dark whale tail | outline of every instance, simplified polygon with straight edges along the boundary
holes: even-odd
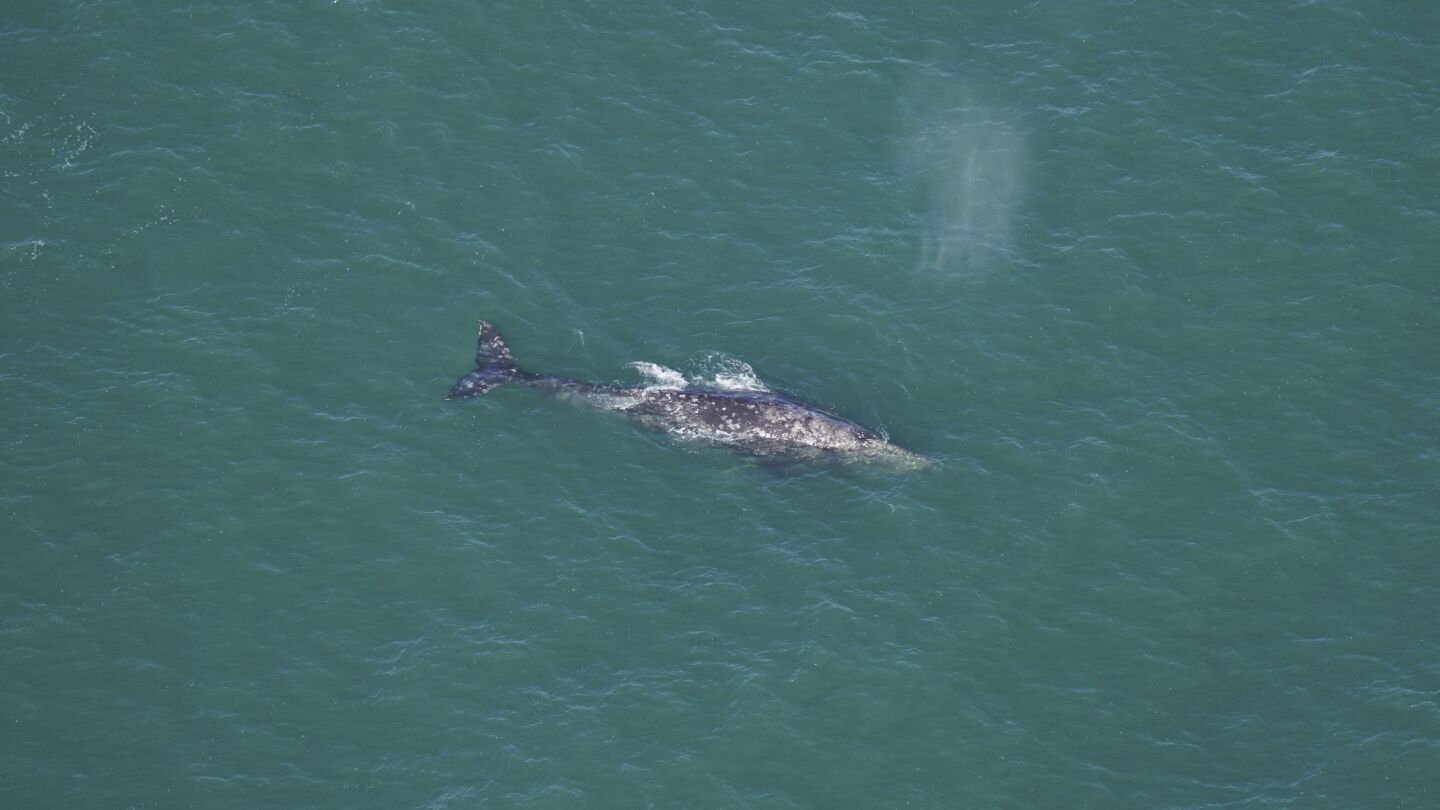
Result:
[[[481,320],[479,324],[479,331],[475,369],[457,381],[447,394],[447,399],[458,399],[478,396],[498,386],[518,379],[523,380],[536,376],[520,371],[516,366],[509,349],[499,332],[491,323]]]

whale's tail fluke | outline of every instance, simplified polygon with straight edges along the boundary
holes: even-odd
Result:
[[[491,323],[481,320],[479,324],[479,332],[476,359],[476,368],[456,382],[447,395],[447,399],[458,399],[478,396],[498,386],[517,379],[526,379],[537,375],[528,375],[517,368],[509,349],[499,332]]]

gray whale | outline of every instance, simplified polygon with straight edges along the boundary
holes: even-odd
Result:
[[[475,369],[458,380],[448,393],[447,400],[478,396],[502,384],[518,383],[610,410],[621,411],[644,425],[682,437],[732,447],[755,456],[806,461],[875,462],[905,470],[927,467],[931,461],[908,451],[851,422],[785,396],[763,390],[721,390],[602,386],[518,369],[505,340],[491,323],[480,320]]]

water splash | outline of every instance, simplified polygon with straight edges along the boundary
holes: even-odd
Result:
[[[766,391],[770,390],[757,376],[752,366],[736,358],[721,353],[713,352],[703,356],[696,362],[697,374],[691,378],[697,385],[723,391]]]
[[[909,174],[924,184],[928,196],[920,266],[928,272],[966,275],[984,272],[1011,250],[1011,225],[1021,196],[1024,140],[1017,126],[1007,113],[970,101],[960,101],[942,106],[933,106],[913,116],[904,157]]]
[[[639,361],[628,364],[639,371],[646,382],[645,387],[660,389],[680,389],[686,387],[688,382],[683,374],[673,369],[648,362]]]
[[[695,372],[688,374],[657,364],[642,361],[632,362],[630,366],[640,372],[647,388],[664,389],[696,388],[723,391],[766,391],[770,390],[758,377],[750,365],[729,355],[713,352],[702,356],[694,362]]]

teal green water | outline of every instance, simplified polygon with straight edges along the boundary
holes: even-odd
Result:
[[[892,5],[281,2],[163,4],[10,2],[0,14],[0,443],[0,807],[1427,808],[1440,805],[1440,418],[1440,5],[1419,2],[950,4],[923,0]],[[463,403],[441,398],[470,362],[477,318],[496,321],[527,369],[632,385],[646,362],[698,378],[741,368],[940,462],[923,473],[769,467],[514,387]]]

